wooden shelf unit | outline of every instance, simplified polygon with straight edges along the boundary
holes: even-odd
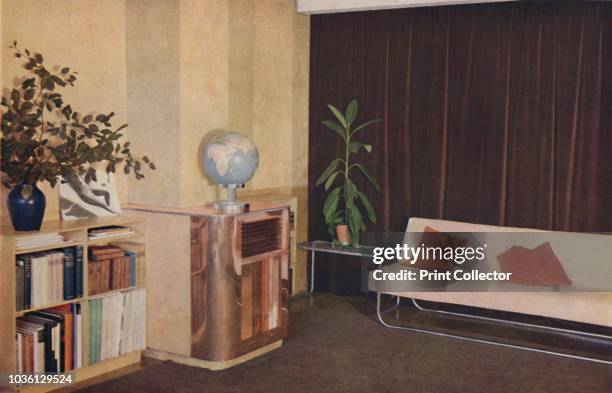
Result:
[[[142,350],[134,351],[114,358],[108,359],[92,364],[88,364],[88,334],[89,328],[88,301],[108,295],[132,290],[145,287],[144,283],[140,285],[89,296],[88,291],[88,246],[110,244],[117,242],[129,240],[144,243],[145,224],[143,218],[132,215],[123,215],[115,217],[86,219],[70,221],[53,221],[44,223],[40,231],[34,232],[18,232],[7,226],[2,227],[0,233],[0,309],[2,313],[0,319],[0,372],[16,373],[15,358],[16,349],[15,344],[16,325],[15,319],[29,312],[66,304],[80,303],[83,322],[82,339],[82,351],[83,367],[71,371],[77,383],[82,381],[140,361]],[[53,250],[75,246],[83,246],[83,296],[78,298],[21,311],[16,311],[16,290],[15,263],[17,255],[27,253]],[[44,247],[21,249],[16,249],[16,240],[20,237],[47,233],[60,233],[68,242]],[[111,225],[119,225],[133,228],[134,234],[92,240],[88,239],[88,230]],[[42,392],[58,389],[59,387],[44,388],[40,386],[19,387],[18,391],[29,392]],[[146,255],[143,262],[146,263]]]
[[[83,302],[83,297],[79,297],[79,298],[61,301],[62,302],[57,302],[49,304],[43,306],[39,306],[31,308],[24,310],[16,311],[15,316],[15,317],[19,317],[23,316],[27,313],[37,311],[69,304],[79,303]]]
[[[32,253],[57,249],[61,249],[69,247],[79,246],[83,246],[84,244],[83,242],[75,241],[67,241],[67,242],[55,244],[47,246],[42,247],[20,248],[15,248],[15,255],[29,254]]]

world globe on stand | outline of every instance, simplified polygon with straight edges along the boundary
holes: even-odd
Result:
[[[250,180],[254,174],[259,164],[259,156],[257,148],[252,141],[242,134],[235,132],[222,132],[211,139],[207,144],[203,150],[203,165],[212,181],[223,186],[241,186]]]
[[[242,134],[235,132],[222,132],[213,136],[206,144],[203,150],[202,163],[211,180],[227,189],[227,200],[216,203],[215,205],[221,212],[229,214],[236,214],[244,211],[246,204],[242,203],[236,201],[236,188],[241,187],[252,178],[259,164],[259,155],[256,147],[252,141]]]

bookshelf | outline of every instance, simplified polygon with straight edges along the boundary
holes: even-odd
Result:
[[[16,232],[9,226],[2,226],[0,233],[0,266],[2,273],[0,277],[0,309],[2,313],[0,320],[0,372],[16,373],[16,320],[30,312],[65,305],[80,304],[82,325],[82,348],[81,352],[82,366],[73,370],[73,381],[79,382],[122,367],[139,362],[144,348],[129,352],[90,364],[89,359],[89,301],[121,293],[127,294],[137,289],[145,288],[144,266],[141,282],[121,289],[115,289],[89,296],[88,268],[89,260],[89,247],[119,244],[123,242],[136,242],[144,245],[145,222],[143,218],[132,215],[124,215],[115,217],[86,219],[71,221],[57,221],[45,222],[39,232]],[[83,248],[83,274],[82,278],[83,294],[77,298],[54,302],[18,311],[16,305],[16,260],[25,254],[57,250],[78,246]],[[29,236],[51,234],[60,234],[65,241],[41,246],[17,248],[19,240]],[[94,239],[89,239],[88,231],[107,226],[122,226],[130,228],[133,233]],[[16,390],[23,392],[42,392],[57,389],[57,386],[46,389],[39,385],[35,387],[21,387]],[[141,257],[138,263],[145,263],[145,258]]]

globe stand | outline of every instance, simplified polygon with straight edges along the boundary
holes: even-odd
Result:
[[[245,209],[246,203],[238,202],[236,200],[236,188],[241,187],[243,185],[234,184],[224,185],[221,186],[227,189],[227,200],[215,203],[215,208],[220,212],[227,214],[238,214],[243,213]]]

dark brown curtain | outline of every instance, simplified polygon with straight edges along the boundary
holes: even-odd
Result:
[[[378,231],[403,231],[410,216],[441,218],[488,224],[575,231],[612,231],[612,4],[605,2],[541,2],[435,7],[312,16],[311,24],[309,196],[310,239],[328,238],[321,212],[325,194],[314,182],[329,162],[343,151],[340,139],[321,125],[321,120],[330,118],[325,103],[343,106],[354,96],[360,103],[360,119],[381,118],[385,121],[362,134],[362,139],[374,145],[373,154],[362,153],[359,158],[375,175],[382,187],[378,194],[362,179],[357,183],[373,201],[380,221],[368,229]],[[358,289],[358,261],[321,259],[317,266],[319,289],[344,292]]]

